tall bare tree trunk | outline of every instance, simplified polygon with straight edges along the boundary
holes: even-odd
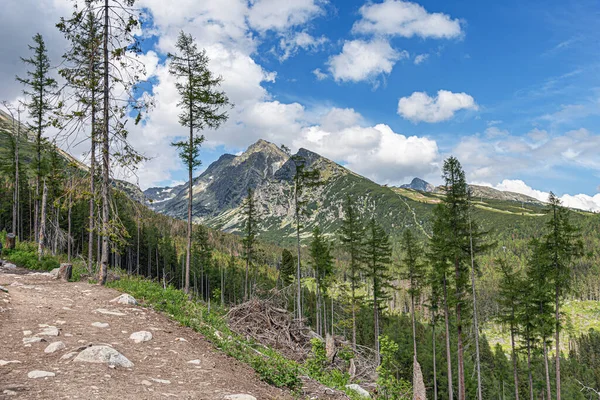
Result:
[[[474,263],[474,254],[473,245],[472,228],[471,223],[470,210],[468,216],[469,222],[469,235],[470,245],[471,267],[471,280],[473,304],[473,321],[475,334],[476,356],[476,360],[477,380],[478,384],[477,389],[478,400],[482,400],[482,384],[481,375],[480,352],[479,340],[478,319],[476,292],[475,270]],[[464,381],[463,384],[464,387]]]
[[[90,171],[90,191],[89,210],[88,233],[88,266],[87,264],[88,272],[91,274],[93,270],[93,255],[94,233],[94,205],[96,197],[96,190],[95,186],[96,174],[95,167],[96,169],[96,137],[95,133],[96,125],[95,94],[95,90],[92,89],[91,131]],[[90,64],[90,70],[94,67]]]
[[[550,373],[549,374],[548,352],[546,340],[546,337],[543,337],[543,352],[544,358],[545,376],[546,390],[548,398],[548,400],[552,400],[551,394]]]
[[[518,378],[517,361],[515,347],[514,333],[515,333],[514,323],[511,322],[510,330],[511,340],[511,345],[513,368],[513,373],[515,389],[515,400],[519,400],[519,389]],[[513,321],[514,319],[514,309],[512,312]]]
[[[435,318],[435,314],[433,314],[432,317],[432,354],[433,368],[434,400],[438,400],[437,375],[436,356],[436,346],[435,325],[436,323]]]
[[[71,182],[70,187],[71,185],[68,201],[68,228],[67,243],[68,263],[71,263],[72,253],[72,240],[71,236],[72,232],[71,233],[72,227],[72,195],[71,191],[73,190],[72,185],[72,179],[71,177]]]
[[[561,400],[561,383],[560,360],[560,313],[559,309],[560,305],[559,291],[557,286],[555,293],[555,318],[556,322],[555,333],[555,346],[556,350],[555,352],[556,380],[556,400]]]
[[[356,303],[355,290],[354,283],[351,283],[352,289],[351,287],[352,295],[352,347],[355,352],[356,350]]]
[[[533,384],[533,380],[531,366],[531,343],[530,339],[527,339],[527,359],[529,388],[530,396],[530,400],[534,400]]]
[[[458,373],[458,400],[465,400],[465,387],[464,364],[464,352],[463,337],[462,314],[462,302],[461,304],[462,295],[457,287],[457,296],[456,313],[457,335],[457,351]],[[455,259],[455,272],[456,282],[460,282],[460,276],[459,263],[458,259]]]
[[[193,130],[192,124],[190,124],[189,142],[190,150],[190,156],[188,168],[188,177],[189,181],[188,194],[188,213],[187,230],[188,228],[187,237],[186,261],[185,274],[185,280],[184,293],[189,294],[190,277],[191,259],[192,235],[192,212],[193,190],[193,173],[192,160]],[[192,107],[190,106],[188,111],[190,112],[190,120],[192,120]]]
[[[302,320],[302,304],[301,281],[301,264],[300,231],[300,218],[298,210],[298,184],[296,181],[294,189],[295,212],[296,226],[297,253],[297,272],[296,276],[297,280],[297,318]]]
[[[448,304],[447,291],[447,285],[446,276],[444,272],[443,288],[444,294],[444,310],[446,337],[446,349],[447,367],[448,389],[449,400],[453,400],[453,390],[452,367],[451,351],[450,342],[449,316]]]
[[[381,358],[380,357],[379,334],[379,309],[378,307],[376,295],[374,295],[374,326],[375,340],[375,344],[376,366],[379,366]]]
[[[41,216],[39,229],[38,246],[38,261],[42,261],[41,260],[43,253],[45,239],[46,221],[46,213],[47,191],[47,187],[44,179],[43,188],[43,193],[41,207]]]
[[[103,165],[102,172],[102,250],[99,278],[99,284],[103,286],[106,282],[108,271],[108,258],[109,212],[109,191],[110,187],[109,174],[109,120],[110,116],[109,109],[109,96],[110,92],[109,77],[109,58],[108,41],[110,32],[109,29],[109,15],[110,9],[109,4],[109,0],[105,0],[104,5],[104,26],[103,49],[104,75],[103,122],[104,128],[102,131],[102,161]]]

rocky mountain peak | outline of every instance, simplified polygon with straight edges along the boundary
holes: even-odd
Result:
[[[416,177],[410,182],[412,183],[408,184],[401,185],[401,188],[403,188],[421,191],[426,192],[433,192],[435,189],[435,187],[429,183],[417,177]]]

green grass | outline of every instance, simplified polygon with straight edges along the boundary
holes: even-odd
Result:
[[[165,290],[159,283],[136,277],[125,276],[119,280],[110,282],[107,286],[129,294],[136,298],[142,306],[149,307],[164,313],[184,326],[189,327],[202,334],[219,349],[230,356],[251,366],[263,381],[277,387],[286,388],[297,394],[301,386],[300,375],[308,375],[323,383],[344,391],[349,379],[343,374],[334,372],[328,373],[321,372],[317,374],[306,366],[286,358],[274,349],[241,337],[228,328],[225,318],[226,310],[219,307],[211,307],[210,313],[204,303],[188,299],[187,294],[169,285]],[[348,395],[352,398],[356,398],[354,392],[348,390]]]

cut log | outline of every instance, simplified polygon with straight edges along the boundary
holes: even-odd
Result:
[[[6,235],[6,248],[9,249],[14,249],[15,247],[16,238],[15,234],[11,233],[10,233]]]
[[[58,272],[58,279],[60,279],[64,281],[68,281],[71,279],[72,275],[72,264],[66,263],[62,264],[61,265]]]

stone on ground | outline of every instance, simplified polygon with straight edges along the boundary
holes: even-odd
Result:
[[[364,398],[368,398],[370,399],[371,397],[368,391],[367,391],[359,385],[357,384],[350,384],[345,386],[347,387],[345,388],[352,390],[358,394],[360,396]]]
[[[233,394],[229,395],[225,395],[224,399],[229,400],[258,400],[254,396],[246,394]]]
[[[109,325],[108,323],[96,322],[95,322],[91,324],[91,325],[98,328],[105,328],[109,327]]]
[[[199,359],[195,359],[195,360],[188,361],[188,364],[199,365],[201,364],[201,361]]]
[[[4,267],[2,268],[9,269],[15,269],[17,268],[15,264],[10,263],[6,263],[6,261],[2,266]]]
[[[100,308],[95,310],[96,312],[107,315],[122,316],[128,315],[126,314],[118,311],[103,309],[104,308]]]
[[[38,337],[25,337],[27,338],[23,338],[23,344],[29,344],[41,342],[45,342],[46,340],[42,338]]]
[[[38,333],[38,335],[47,336],[59,336],[60,333],[59,328],[58,328],[54,326],[47,326],[42,332]]]
[[[10,360],[8,361],[4,360],[0,360],[0,366],[4,366],[15,363],[21,363],[20,361],[16,360]]]
[[[61,341],[56,341],[58,342],[54,342],[47,346],[45,350],[43,351],[46,353],[53,353],[59,350],[66,348],[65,344]]]
[[[31,379],[43,378],[50,377],[54,377],[55,375],[56,374],[52,372],[37,370],[35,370],[28,373],[28,377]]]
[[[135,332],[131,334],[129,338],[135,342],[135,343],[139,343],[148,341],[152,339],[152,333],[151,333],[147,331],[138,331],[140,332]]]
[[[64,354],[61,358],[61,360],[68,360],[72,358],[78,354],[77,352],[71,352]]]
[[[150,378],[152,381],[163,384],[169,384],[172,383],[168,380],[161,379],[155,378]]]
[[[0,291],[8,293],[8,289],[2,286],[0,286]]]
[[[60,268],[55,268],[51,270],[49,274],[55,278],[57,278],[59,273]]]
[[[102,363],[127,368],[131,368],[135,365],[124,356],[116,350],[108,346],[102,345],[96,345],[85,349],[72,361],[77,362]]]
[[[137,305],[137,300],[136,302],[135,298],[128,294],[123,294],[112,300],[111,301],[111,302],[115,302],[119,304],[133,305]]]

